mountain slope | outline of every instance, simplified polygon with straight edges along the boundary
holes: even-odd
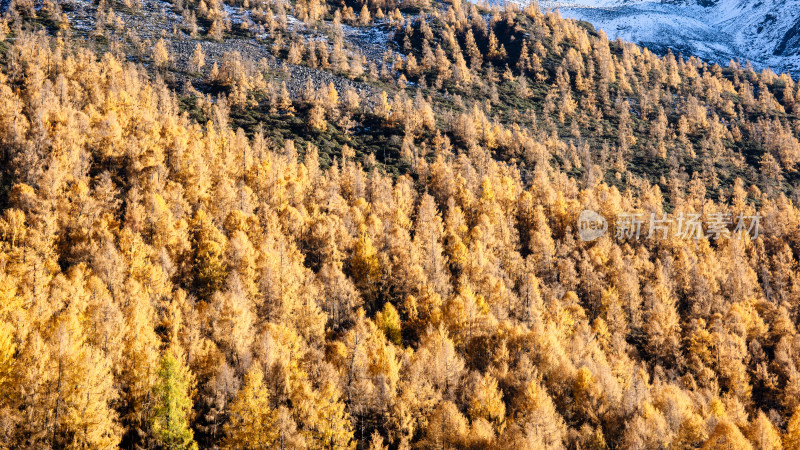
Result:
[[[65,2],[16,0],[0,20],[0,448],[216,448],[357,449],[722,448],[794,448],[800,434],[800,85],[789,76],[653,53],[624,41],[610,41],[587,24],[528,8],[487,9],[461,1],[395,0],[110,0]]]
[[[575,1],[540,1],[539,5],[544,9],[558,8],[564,17],[585,20],[602,30],[612,39],[619,38],[641,44],[657,51],[673,50],[700,57],[709,62],[726,63],[731,59],[750,61],[758,68],[769,67],[778,72],[800,72],[800,0],[769,0],[758,2],[742,0],[693,0],[666,2],[650,0],[637,1],[619,0],[580,0]]]

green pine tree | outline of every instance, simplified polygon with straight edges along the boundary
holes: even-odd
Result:
[[[154,410],[152,427],[154,435],[162,448],[167,449],[198,449],[197,444],[194,440],[193,432],[189,425],[189,416],[192,406],[192,401],[189,393],[193,380],[191,374],[182,361],[181,355],[174,347],[170,347],[163,355],[160,364],[157,381],[153,388],[154,396],[156,403]]]

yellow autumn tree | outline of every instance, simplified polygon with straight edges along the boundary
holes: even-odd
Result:
[[[794,409],[794,411],[789,420],[783,440],[783,449],[796,449],[800,448],[800,406]]]
[[[224,426],[226,437],[224,447],[228,448],[255,449],[270,448],[279,436],[275,428],[276,414],[270,407],[269,391],[264,384],[263,373],[257,366],[253,365],[245,375],[243,385],[229,409],[229,420]]]

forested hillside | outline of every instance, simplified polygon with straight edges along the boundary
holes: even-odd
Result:
[[[365,3],[300,0],[67,2],[12,1],[0,26],[0,448],[353,448],[642,449],[665,448],[800,449],[800,140],[800,82],[733,63],[725,68],[669,54],[661,57],[536,8],[485,9],[459,2],[369,0]],[[608,233],[594,240],[581,239],[579,218],[588,209],[609,221]],[[705,228],[694,234],[681,229],[683,217],[703,217]],[[649,236],[646,218],[675,218],[675,222]],[[641,236],[624,227],[624,218],[642,217]],[[710,228],[714,218],[727,218],[726,233]],[[750,227],[737,233],[737,218],[748,218]]]

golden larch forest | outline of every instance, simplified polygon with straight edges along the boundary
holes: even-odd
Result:
[[[671,52],[657,54],[536,6],[470,4],[457,0],[12,0],[0,18],[0,448],[249,449],[800,449],[800,84],[794,78],[733,61],[725,67]],[[760,218],[758,234],[653,238],[613,232],[625,214],[640,217],[731,217]],[[609,220],[609,232],[593,241],[579,238],[579,217],[585,209]]]

